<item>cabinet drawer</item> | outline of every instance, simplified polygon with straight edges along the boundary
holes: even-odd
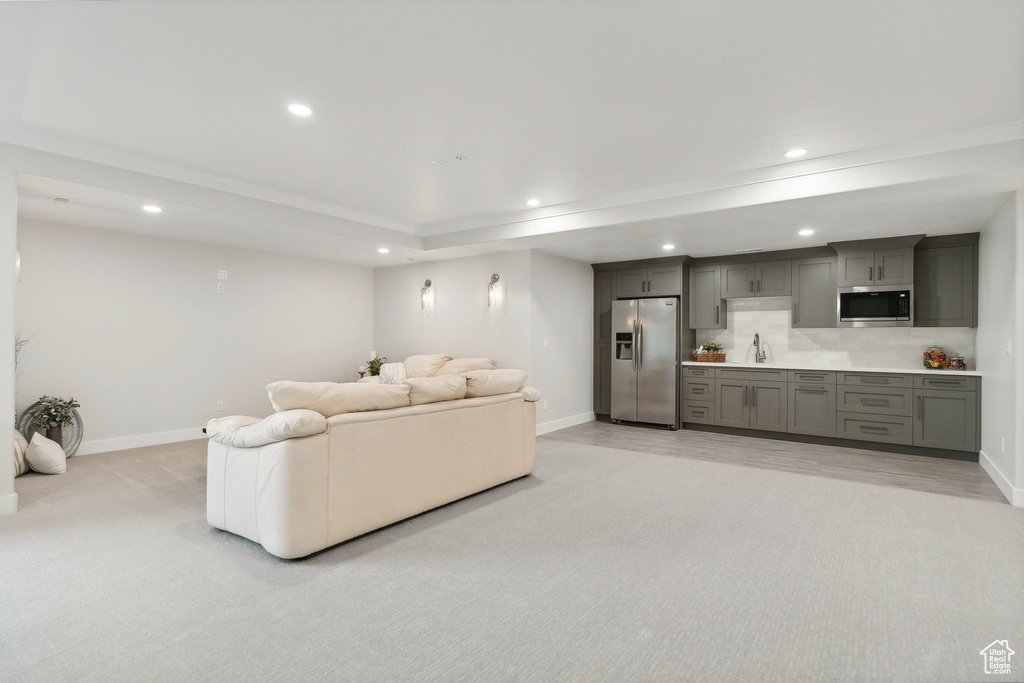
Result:
[[[683,366],[683,377],[712,378],[714,377],[714,367],[703,367]]]
[[[909,388],[878,388],[844,385],[838,385],[837,411],[842,411],[866,414],[910,416],[912,412],[912,400],[913,390]]]
[[[683,387],[683,398],[701,401],[715,401],[715,384],[713,379],[688,378],[684,378]]]
[[[682,422],[706,424],[714,424],[714,410],[713,403],[708,401],[703,401],[685,400],[683,403],[683,411]]]
[[[716,369],[716,377],[720,379],[762,381],[787,381],[787,370],[769,370],[734,368],[724,368],[720,367]]]
[[[847,384],[869,386],[898,387],[913,387],[913,376],[909,374],[883,373],[865,373],[841,371],[837,373],[837,382],[840,384]]]
[[[942,375],[915,375],[915,382],[914,387],[922,389],[929,389],[971,391],[976,391],[977,377],[973,376],[951,376],[944,374]]]
[[[808,384],[836,384],[836,373],[831,371],[790,370],[788,376],[788,382],[798,382]]]
[[[837,417],[836,436],[840,438],[896,444],[911,445],[913,436],[912,416],[871,416],[855,413],[838,412]]]

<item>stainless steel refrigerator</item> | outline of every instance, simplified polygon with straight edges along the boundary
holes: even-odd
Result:
[[[678,369],[677,347],[679,301],[675,298],[652,298],[613,301],[612,306],[612,325],[613,339],[611,381],[611,416],[614,421],[646,423],[675,429],[678,425],[677,377]]]

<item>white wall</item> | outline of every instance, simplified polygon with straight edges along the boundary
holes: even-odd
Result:
[[[529,331],[530,321],[530,251],[513,251],[480,256],[374,269],[373,317],[373,349],[369,346],[361,350],[366,357],[372,349],[395,362],[416,354],[444,353],[455,357],[489,357],[497,360],[499,367],[530,369]],[[500,276],[502,300],[499,308],[487,308],[486,288],[493,272]],[[427,312],[421,309],[420,291],[426,278],[432,281],[433,308]]]
[[[19,356],[16,403],[20,412],[43,394],[78,398],[84,426],[82,453],[201,437],[200,428],[212,417],[235,414],[263,416],[272,412],[263,386],[276,379],[350,381],[372,341],[372,270],[322,261],[129,234],[23,221],[18,227],[23,270],[16,301],[17,331],[32,339]],[[228,280],[217,280],[217,270],[227,270]],[[225,285],[225,293],[216,293],[218,281]],[[215,410],[217,400],[223,401],[223,413]]]
[[[593,270],[588,264],[536,251],[532,251],[531,376],[531,384],[544,395],[538,408],[539,432],[543,433],[593,419]]]
[[[1007,344],[1013,342],[1016,325],[1015,283],[1019,274],[1014,271],[1018,250],[1016,216],[1016,197],[1005,203],[981,233],[979,248],[979,296],[978,367],[984,374],[982,384],[982,404],[983,408],[981,461],[1004,493],[1012,500],[1011,485],[1015,480],[1017,468],[1015,457],[1017,438],[1015,425],[1017,406],[1015,395],[1016,381],[1014,358],[1007,354]]]
[[[420,353],[444,353],[457,357],[493,357],[500,367],[515,367],[529,372],[529,384],[543,392],[548,410],[538,405],[538,431],[542,432],[592,419],[592,272],[588,265],[539,252],[526,250],[376,269],[374,275],[374,350],[395,362]],[[500,307],[487,308],[486,287],[492,273],[500,275]],[[425,279],[432,280],[434,292],[433,309],[428,314],[420,309],[420,290]],[[543,349],[544,338],[549,339],[549,349]]]
[[[0,302],[13,302],[15,286],[14,270],[17,229],[17,198],[16,173],[13,167],[0,162],[0,262],[7,262],[8,266],[0,270]],[[0,443],[12,443],[14,427],[14,373],[13,363],[10,359],[7,363],[0,363],[0,409],[0,414],[9,415],[11,420],[0,420]],[[7,451],[8,456],[0,455],[0,515],[16,513],[17,509],[17,497],[14,484],[14,463],[12,451]],[[6,304],[0,317],[0,357],[14,359],[13,342],[15,331],[13,307]]]

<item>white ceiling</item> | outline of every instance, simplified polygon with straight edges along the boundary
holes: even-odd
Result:
[[[83,159],[178,183],[143,197],[125,183],[26,173],[19,178],[20,217],[170,236],[375,266],[530,246],[590,262],[663,255],[664,240],[697,257],[746,248],[785,248],[887,234],[978,231],[1019,181],[1002,161],[956,170],[845,183],[796,194],[756,192],[723,204],[709,200],[728,188],[884,165],[1024,138],[1024,4],[1020,0],[860,2],[719,3],[694,0],[523,0],[321,1],[220,0],[213,2],[0,2],[0,142]],[[299,120],[285,110],[292,100],[308,103],[315,115]],[[794,146],[811,150],[806,160],[789,164],[781,154]],[[143,200],[161,203],[166,212],[155,217],[138,212]],[[804,225],[818,230],[810,242],[795,235]],[[46,200],[53,195],[74,199],[65,205]],[[541,199],[540,209],[526,209],[530,197]]]

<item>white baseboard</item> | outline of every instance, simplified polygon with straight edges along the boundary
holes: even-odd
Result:
[[[1012,483],[1003,473],[987,454],[983,450],[979,452],[979,462],[983,468],[1011,504],[1018,507],[1024,507],[1024,489],[1015,488]]]
[[[103,440],[83,441],[76,452],[75,456],[123,450],[205,438],[201,427],[186,429],[166,432],[137,435]]]
[[[17,493],[13,493],[4,496],[0,496],[0,516],[4,515],[15,514],[18,508],[18,497]]]
[[[536,429],[536,435],[538,436],[562,429],[596,420],[595,412],[588,412],[566,418],[537,424]]]

